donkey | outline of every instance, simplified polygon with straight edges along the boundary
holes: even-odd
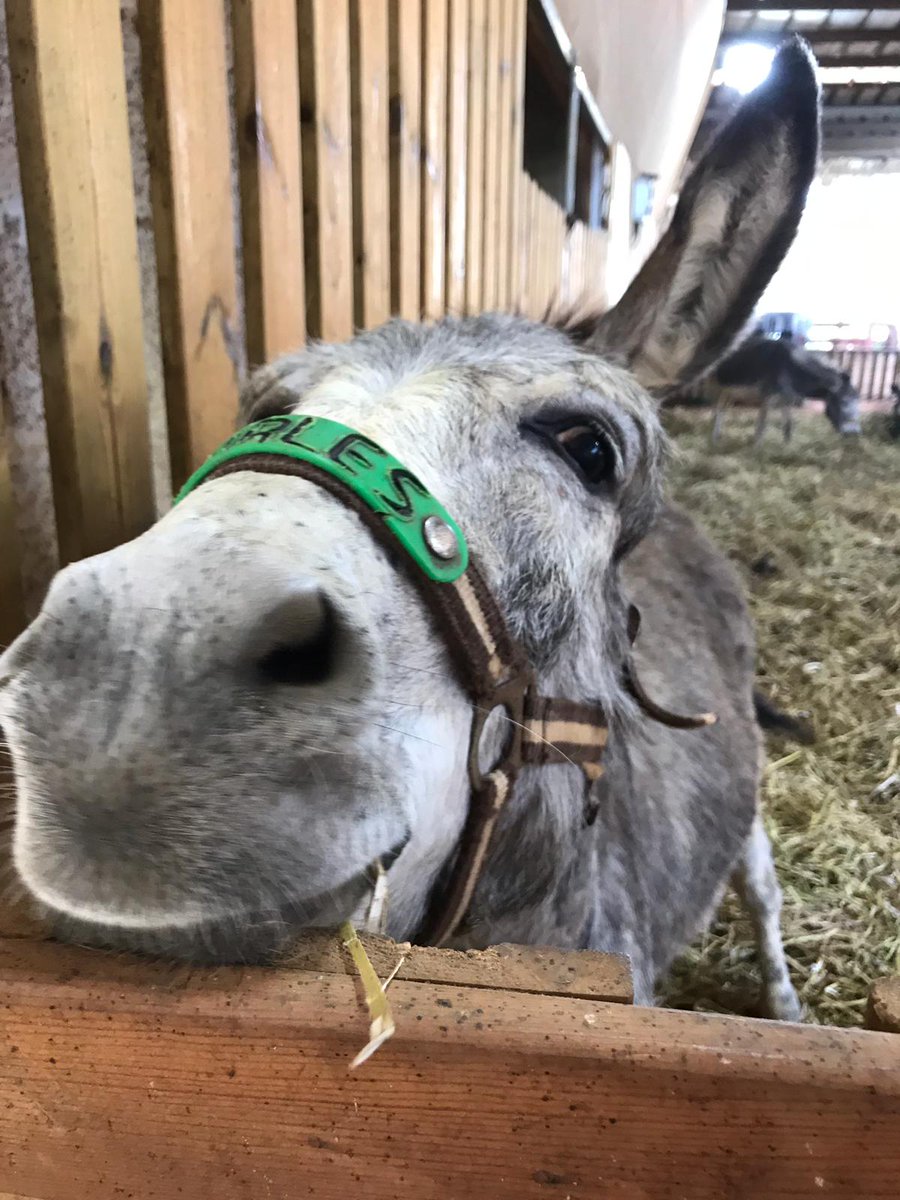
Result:
[[[759,412],[754,438],[757,446],[763,438],[773,402],[781,408],[784,442],[789,442],[793,432],[793,408],[801,404],[805,397],[825,400],[825,415],[837,433],[846,436],[860,433],[859,395],[846,372],[841,372],[818,360],[786,339],[774,340],[761,334],[752,337],[717,366],[710,379],[716,392],[716,409],[711,436],[714,443],[718,440],[727,401],[724,389],[731,387],[756,387],[759,391]]]
[[[687,181],[670,228],[619,304],[606,314],[544,323],[498,313],[422,326],[396,320],[341,345],[316,345],[257,371],[242,393],[243,421],[297,412],[344,423],[394,454],[457,520],[511,633],[545,693],[601,705],[610,725],[604,773],[590,783],[562,752],[549,765],[526,765],[496,823],[466,915],[449,944],[462,949],[506,941],[619,951],[631,957],[637,1001],[651,1004],[658,975],[707,923],[732,875],[758,930],[767,1014],[795,1019],[799,1012],[779,934],[780,894],[758,806],[762,738],[753,714],[754,637],[741,586],[725,558],[682,511],[661,501],[663,443],[655,401],[707,370],[728,350],[795,235],[818,155],[818,92],[812,60],[801,41],[781,49],[769,80],[751,96]],[[64,939],[202,961],[271,961],[301,928],[365,917],[376,859],[387,870],[389,934],[414,939],[454,864],[471,797],[466,755],[474,712],[419,594],[357,513],[311,480],[253,468],[204,482],[138,539],[61,571],[33,625],[0,657],[0,718],[11,752],[18,794],[13,860],[24,886]],[[651,718],[625,683],[630,655],[647,693],[678,710],[713,709],[718,720],[699,729],[676,729]],[[494,712],[485,753],[500,753],[511,728]],[[633,650],[629,644],[629,600],[642,608],[643,626]]]

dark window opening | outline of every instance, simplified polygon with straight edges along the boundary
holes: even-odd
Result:
[[[608,222],[610,137],[598,108],[575,61],[573,50],[561,25],[552,0],[529,0],[526,45],[524,116],[524,170],[561,206],[571,221],[579,220],[591,228],[605,228]]]

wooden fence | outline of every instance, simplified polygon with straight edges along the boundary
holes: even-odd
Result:
[[[0,1194],[13,1200],[148,1198],[339,1197],[500,1200],[580,1197],[802,1200],[895,1200],[900,1162],[900,1034],[803,1026],[631,1007],[623,963],[600,955],[504,948],[503,955],[412,950],[390,989],[397,1034],[355,1073],[346,1068],[367,1037],[367,1019],[345,956],[314,949],[280,970],[180,967],[13,939],[0,942],[0,978],[4,999],[0,1077]],[[399,963],[395,948],[375,960],[382,977]]]
[[[880,401],[892,399],[891,387],[895,382],[900,384],[900,350],[842,350],[819,355],[825,362],[839,370],[848,372],[862,400]]]
[[[335,341],[396,314],[415,319],[502,309],[541,315],[551,302],[602,294],[607,233],[572,221],[522,170],[526,0],[232,0],[136,0],[146,138],[156,278],[169,462],[174,487],[232,430],[243,363],[261,362],[317,337]],[[144,341],[149,276],[139,257],[127,100],[131,66],[123,51],[119,0],[6,0],[15,115],[60,562],[107,549],[145,529],[155,517]],[[0,608],[5,639],[22,622],[6,442],[0,425]]]

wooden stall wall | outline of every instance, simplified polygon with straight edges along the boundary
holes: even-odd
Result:
[[[7,468],[17,440],[0,431],[0,644],[9,640],[33,612],[55,566],[112,547],[150,525],[159,511],[159,463],[164,457],[175,489],[229,432],[236,421],[238,392],[245,368],[302,345],[310,337],[341,340],[394,314],[417,320],[496,309],[543,316],[554,303],[572,304],[585,294],[603,301],[608,229],[584,227],[535,184],[523,169],[526,0],[231,0],[28,0],[5,0],[18,151],[42,385],[27,406],[44,405],[59,553],[22,600],[21,559],[14,536],[29,500]],[[150,398],[164,389],[163,439],[149,433]],[[161,368],[146,359],[147,325],[157,323]],[[8,426],[26,404],[5,403]],[[162,384],[147,386],[155,368]]]
[[[863,401],[890,401],[893,397],[892,387],[900,382],[900,352],[896,349],[848,349],[833,351],[819,355],[828,365],[848,374]]]

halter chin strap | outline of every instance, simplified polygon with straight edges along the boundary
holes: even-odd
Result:
[[[289,417],[256,422],[230,440],[188,481],[177,500],[204,481],[244,470],[301,477],[324,489],[354,511],[399,569],[403,569],[417,588],[440,633],[459,682],[474,707],[468,754],[468,773],[471,792],[466,821],[446,884],[433,899],[417,941],[440,945],[453,936],[465,916],[487,857],[498,818],[511,797],[521,767],[565,763],[579,767],[589,788],[603,773],[602,759],[608,736],[608,717],[601,705],[539,695],[533,671],[520,645],[512,638],[497,604],[476,563],[469,558],[457,526],[417,480],[371,441],[341,426],[317,418]],[[374,452],[402,473],[408,487],[403,499],[414,499],[420,512],[412,514],[417,531],[436,516],[457,538],[455,567],[450,567],[452,542],[448,540],[437,555],[424,540],[425,554],[435,560],[433,570],[424,569],[415,530],[407,539],[397,537],[394,506],[384,503],[387,493],[362,486],[353,473],[331,467],[319,451],[298,445],[298,434],[309,440],[312,427],[325,425],[327,435],[354,436],[369,452],[359,461],[356,476],[367,475]],[[713,723],[715,716],[680,717],[658,706],[643,691],[630,661],[625,668],[625,684],[640,707],[653,719],[676,728],[697,728]],[[485,773],[480,766],[483,734],[489,717],[499,707],[507,719],[506,739],[496,762]],[[637,609],[631,609],[629,634],[637,635]],[[295,438],[285,449],[284,435]]]

